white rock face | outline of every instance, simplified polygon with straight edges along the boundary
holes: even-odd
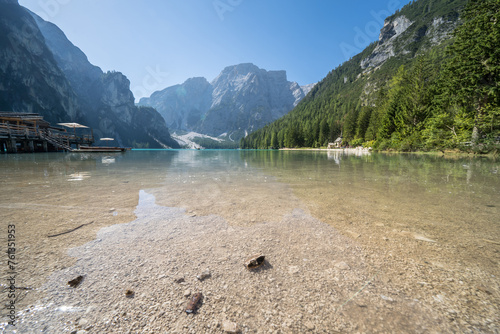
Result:
[[[210,84],[203,78],[197,78],[189,79],[181,85],[173,86],[152,94],[150,98],[143,98],[138,104],[155,107],[165,119],[169,128],[175,130],[192,131],[216,137],[225,134],[235,142],[247,133],[255,130],[281,117],[294,108],[314,85],[307,85],[304,89],[295,82],[287,81],[286,71],[267,71],[249,63],[226,67]]]
[[[303,90],[304,95],[306,95],[315,87],[317,83],[311,83],[313,84],[304,85],[306,86],[301,86],[302,92]]]
[[[426,36],[430,37],[431,44],[434,46],[440,44],[443,40],[448,39],[451,33],[456,27],[456,22],[446,21],[443,17],[433,19],[432,25],[426,32]]]
[[[362,68],[377,67],[391,57],[395,56],[394,43],[400,35],[404,33],[413,23],[403,15],[396,17],[393,21],[386,21],[383,28],[381,30],[379,37],[379,41],[377,46],[369,57],[365,58],[361,63]]]

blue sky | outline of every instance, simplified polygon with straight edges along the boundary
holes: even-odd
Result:
[[[100,67],[105,71],[114,70],[124,73],[131,81],[131,88],[137,98],[148,96],[154,91],[182,82],[191,77],[202,76],[211,81],[227,66],[248,62],[268,70],[286,70],[289,80],[303,85],[319,81],[330,71],[377,39],[385,17],[407,4],[411,0],[353,0],[349,1],[323,0],[154,0],[139,1],[118,0],[19,0],[20,4],[59,26],[71,41],[87,55],[91,63]]]

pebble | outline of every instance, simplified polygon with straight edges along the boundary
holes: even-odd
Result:
[[[186,297],[187,297],[192,294],[191,293],[191,292],[188,288],[187,290],[185,290],[183,295]]]
[[[394,299],[390,297],[384,295],[380,295],[381,298],[386,301],[390,302],[394,302]]]
[[[288,272],[289,270],[289,274],[296,274],[300,271],[298,266],[290,266]]]
[[[223,331],[227,333],[240,333],[240,330],[238,324],[235,323],[228,320],[224,320],[226,321],[223,321],[222,326]]]
[[[348,270],[350,269],[349,265],[345,262],[341,261],[343,262],[339,262],[335,264],[335,267],[342,270]]]
[[[79,320],[78,324],[79,326],[84,327],[88,324],[88,320],[83,318]]]
[[[199,275],[195,277],[199,278],[197,279],[201,281],[202,281],[210,277],[211,275],[210,271],[208,269],[206,270]]]
[[[314,330],[315,328],[314,322],[313,324],[311,321],[306,321],[304,324],[308,330]]]

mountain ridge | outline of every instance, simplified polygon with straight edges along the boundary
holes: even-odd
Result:
[[[454,96],[456,92],[450,89],[454,77],[461,77],[468,72],[447,73],[454,68],[448,57],[462,57],[479,69],[475,75],[480,75],[479,70],[494,76],[494,69],[485,68],[484,64],[492,61],[487,58],[480,61],[465,54],[459,55],[453,47],[457,32],[463,23],[461,14],[465,8],[482,5],[491,11],[487,15],[494,16],[495,1],[480,2],[463,0],[417,0],[410,3],[386,18],[378,40],[371,43],[361,52],[329,72],[295,108],[285,116],[242,139],[240,148],[315,147],[325,146],[342,136],[342,146],[373,146],[378,149],[393,149],[402,151],[444,149],[471,150],[467,146],[478,124],[482,122],[483,135],[490,142],[481,147],[494,147],[495,112],[494,108],[486,114],[491,123],[485,124],[481,117],[486,117],[464,102],[473,97],[458,101]],[[494,35],[488,35],[488,41],[483,45],[473,45],[484,52],[485,57],[496,57],[488,52],[488,43],[497,43]],[[477,29],[474,34],[487,35],[488,31]],[[476,10],[476,16],[481,13]]]
[[[171,138],[163,119],[154,109],[140,108],[135,106],[128,79],[123,74],[116,72],[103,73],[100,68],[91,64],[84,53],[70,42],[57,26],[44,20],[12,0],[0,0],[0,29],[3,33],[0,37],[0,109],[9,111],[39,113],[50,123],[69,122],[78,122],[91,127],[97,139],[104,137],[114,137],[118,145],[137,147],[179,147],[176,141]]]
[[[162,115],[171,131],[195,132],[214,137],[223,137],[227,139],[237,141],[249,132],[261,127],[289,112],[311,89],[315,85],[300,86],[295,82],[288,81],[285,70],[267,71],[249,62],[225,67],[210,83],[206,78],[198,77],[187,79],[184,83],[168,87],[160,91],[155,92],[148,98],[142,98],[138,105],[155,107]]]

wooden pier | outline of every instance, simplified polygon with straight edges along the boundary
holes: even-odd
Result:
[[[93,134],[76,136],[76,131],[72,134],[65,129],[60,127],[53,126],[43,119],[41,115],[33,113],[0,112],[0,153],[41,152],[70,151],[75,151],[81,146],[90,146],[94,141]]]

